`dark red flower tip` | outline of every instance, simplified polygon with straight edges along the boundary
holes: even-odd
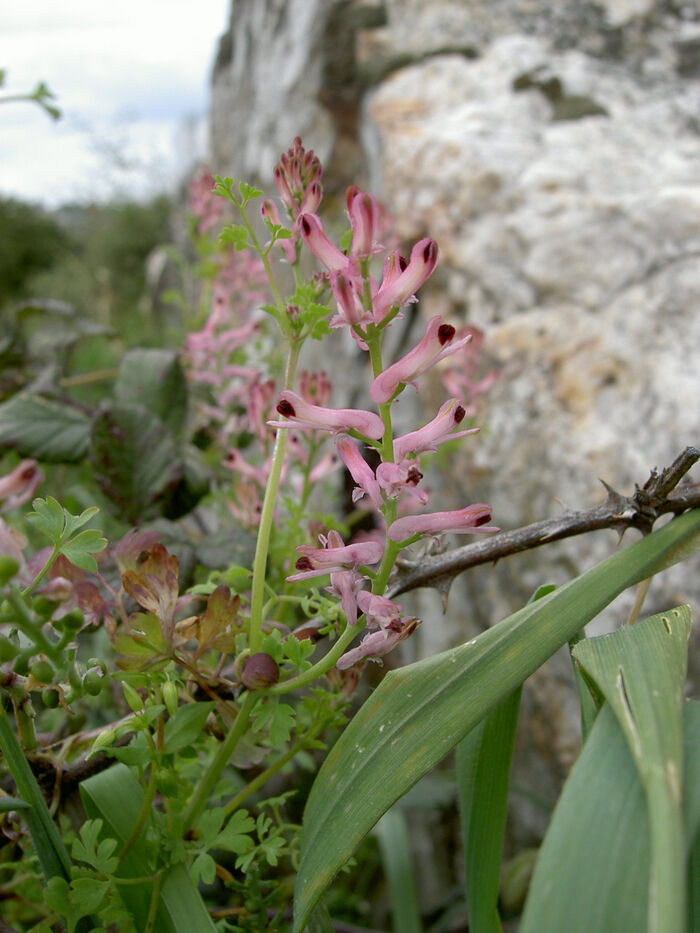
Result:
[[[423,474],[419,471],[417,467],[412,467],[408,469],[407,478],[407,483],[413,485],[417,485],[423,477]]]
[[[434,258],[435,254],[437,250],[437,245],[434,240],[430,240],[426,245],[423,251],[423,257],[425,262],[427,263],[431,262]]]
[[[399,268],[401,272],[405,271],[405,270],[408,266],[408,261],[405,257],[401,256],[399,258]]]
[[[305,571],[313,569],[313,564],[308,556],[302,556],[297,559],[295,564],[295,568],[300,571]]]
[[[478,526],[484,525],[491,521],[492,516],[490,511],[479,517],[475,522],[475,527],[480,527]]]
[[[250,655],[246,660],[241,678],[243,685],[251,690],[262,689],[274,685],[279,679],[279,667],[272,657],[265,653],[261,652]]]
[[[441,324],[438,330],[437,334],[440,344],[444,346],[447,343],[452,340],[455,334],[455,329],[452,325],[446,324]]]
[[[311,226],[306,215],[303,215],[300,220],[300,227],[304,235],[309,236],[311,233]]]
[[[454,417],[455,423],[459,424],[464,418],[466,414],[466,410],[462,405],[458,405],[455,410]]]
[[[286,417],[294,417],[296,413],[293,405],[287,400],[283,399],[277,404],[276,409],[278,413]]]

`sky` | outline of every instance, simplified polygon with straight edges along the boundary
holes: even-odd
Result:
[[[76,201],[81,203],[123,196],[142,198],[173,187],[191,164],[206,157],[206,114],[209,78],[219,39],[226,26],[230,0],[108,0],[30,0],[5,5],[0,23],[0,67],[7,71],[0,96],[32,91],[41,80],[50,86],[63,117],[54,122],[33,102],[0,103],[0,195],[17,197],[50,207]]]

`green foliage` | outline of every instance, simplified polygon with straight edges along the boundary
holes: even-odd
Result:
[[[0,228],[2,232],[2,249],[0,253],[0,309],[9,302],[29,297],[32,277],[38,272],[50,269],[65,259],[72,245],[72,238],[55,218],[42,209],[13,198],[0,198]]]

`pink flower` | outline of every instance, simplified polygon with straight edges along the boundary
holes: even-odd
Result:
[[[223,213],[223,204],[222,199],[213,194],[214,178],[206,168],[201,168],[189,183],[189,193],[188,206],[190,211],[198,220],[197,230],[202,235],[217,224]]]
[[[362,456],[357,445],[349,437],[342,437],[337,440],[337,448],[340,456],[357,485],[352,494],[352,500],[355,504],[366,494],[375,508],[381,509],[383,502],[380,488],[374,473]]]
[[[24,459],[9,473],[0,478],[0,500],[5,500],[0,511],[7,512],[21,505],[30,500],[45,477],[34,459]]]
[[[314,255],[331,271],[347,270],[352,261],[326,237],[320,219],[314,214],[305,214],[299,217],[299,229],[302,239]]]
[[[348,624],[352,626],[357,625],[357,594],[363,585],[366,579],[354,570],[341,570],[330,573],[330,587],[326,588],[328,592],[339,597]]]
[[[359,646],[347,652],[341,656],[335,666],[340,670],[346,670],[361,660],[367,657],[378,658],[386,654],[394,648],[396,644],[413,633],[420,623],[418,619],[413,618],[398,622],[394,627],[373,632],[365,636]]]
[[[364,590],[357,595],[358,608],[365,614],[367,627],[371,629],[379,628],[385,630],[392,630],[397,628],[397,624],[406,621],[401,618],[401,606],[386,597],[370,593],[369,591]]]
[[[394,444],[394,454],[397,461],[403,460],[409,453],[418,454],[425,451],[434,450],[442,443],[473,433],[478,432],[478,428],[467,429],[455,432],[452,431],[465,417],[465,409],[455,397],[442,405],[436,417],[421,428],[395,439]]]
[[[455,328],[451,325],[443,323],[440,315],[435,315],[428,323],[425,335],[418,345],[401,359],[391,365],[374,379],[370,387],[370,397],[378,404],[388,402],[402,384],[413,384],[415,379],[446,356],[462,348],[470,340],[469,335],[453,343]]]
[[[296,260],[296,246],[299,236],[293,225],[291,238],[281,238],[276,241],[283,251],[287,262],[293,264]],[[261,217],[276,226],[284,226],[281,222],[276,204],[272,200],[266,199],[262,202],[261,209]]]
[[[357,290],[357,281],[338,270],[332,270],[329,275],[331,289],[336,300],[338,308],[338,314],[331,319],[330,326],[335,327],[346,325],[355,326],[366,321],[371,321],[372,315],[365,310]]]
[[[361,564],[371,565],[379,562],[383,555],[384,547],[383,543],[370,540],[344,545],[340,533],[331,530],[327,537],[319,537],[323,547],[317,548],[305,545],[298,546],[296,550],[302,555],[297,559],[295,566],[298,573],[286,578],[289,583],[342,570],[355,569]]]
[[[361,191],[354,186],[348,189],[347,196],[348,213],[353,234],[351,254],[361,259],[367,259],[374,253],[382,249],[376,242],[380,211],[378,203],[372,195]]]
[[[381,488],[389,498],[396,499],[404,490],[422,505],[426,504],[429,498],[426,492],[416,488],[423,476],[419,469],[416,460],[402,460],[397,463],[383,462],[377,467],[376,478]]]
[[[408,264],[404,265],[397,253],[385,265],[385,275],[381,285],[376,294],[373,305],[374,322],[378,325],[390,311],[392,307],[400,306],[414,299],[414,294],[431,275],[438,261],[438,247],[434,240],[425,237],[413,246]]]
[[[385,427],[381,417],[369,411],[352,409],[331,409],[306,403],[302,397],[289,390],[285,390],[280,393],[276,411],[300,427],[338,432],[356,431],[360,434],[371,439],[378,440],[383,436]],[[278,421],[269,421],[268,424],[275,427],[290,427],[290,423]]]
[[[304,369],[299,372],[299,393],[308,403],[316,405],[324,405],[330,400],[332,392],[332,385],[325,370],[310,372]]]
[[[499,531],[498,527],[488,525],[492,515],[490,507],[484,504],[473,504],[460,510],[439,512],[420,515],[412,515],[400,518],[393,522],[388,529],[388,537],[395,542],[405,541],[420,534],[437,535],[450,532],[457,533],[471,533],[480,532],[493,533]]]

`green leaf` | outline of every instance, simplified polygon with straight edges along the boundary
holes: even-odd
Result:
[[[685,926],[685,848],[682,818],[681,786],[683,771],[682,753],[683,749],[682,706],[687,664],[687,648],[691,622],[689,608],[680,607],[603,637],[586,639],[575,646],[573,656],[589,677],[594,680],[614,712],[628,743],[645,790],[649,812],[651,843],[648,928],[651,933],[683,933]]]
[[[101,552],[107,545],[107,541],[98,530],[89,529],[81,532],[75,537],[61,546],[61,550],[67,559],[76,566],[88,572],[96,573],[98,566],[93,554]]]
[[[33,507],[34,511],[27,514],[26,519],[51,540],[54,545],[58,546],[63,536],[66,520],[66,512],[56,499],[48,495],[47,499],[38,498],[33,501]]]
[[[238,186],[241,199],[240,207],[243,207],[252,199],[259,197],[263,194],[262,190],[250,185],[245,182],[241,181]]]
[[[391,907],[393,929],[405,933],[421,933],[422,929],[410,840],[405,814],[399,807],[394,807],[383,815],[374,828],[374,833],[377,837],[382,858],[382,863],[388,884]]]
[[[163,742],[163,753],[168,754],[176,752],[185,747],[194,743],[201,734],[206,719],[213,707],[214,702],[198,702],[179,707],[175,716],[169,719],[165,726]]]
[[[71,852],[74,859],[85,862],[90,865],[99,873],[107,875],[111,874],[117,869],[119,859],[113,856],[118,842],[114,839],[98,840],[104,823],[100,818],[96,820],[87,820],[80,829],[79,834],[80,838],[74,841]]]
[[[471,933],[501,933],[501,925],[497,907],[498,901],[500,870],[505,829],[510,770],[522,688],[520,687],[493,709],[457,746],[456,766],[465,861],[465,883]]]
[[[115,398],[121,402],[138,404],[144,407],[159,418],[176,436],[183,428],[187,414],[188,394],[187,382],[177,354],[170,350],[151,348],[138,348],[130,351],[122,359],[114,388]]]
[[[107,404],[93,422],[90,461],[96,479],[102,490],[129,522],[142,523],[144,518],[162,511],[183,476],[184,466],[174,435],[158,417],[141,405],[119,402]]]
[[[11,796],[0,797],[0,813],[4,813],[16,810],[28,809],[31,806],[27,802],[19,798]]]
[[[83,458],[88,448],[90,433],[90,419],[85,413],[63,404],[25,392],[0,405],[0,446],[13,448],[22,456],[52,462],[77,462]]]
[[[224,227],[219,236],[219,242],[223,244],[229,244],[233,246],[235,250],[240,251],[248,247],[249,243],[248,231],[246,227],[242,225],[235,225],[231,224]]]
[[[381,815],[422,776],[432,769],[474,726],[624,589],[658,572],[700,547],[700,510],[692,510],[611,557],[578,578],[488,629],[470,643],[389,673],[351,722],[324,762],[310,794],[305,813],[296,894],[294,931],[301,932],[308,914],[333,877]]]

